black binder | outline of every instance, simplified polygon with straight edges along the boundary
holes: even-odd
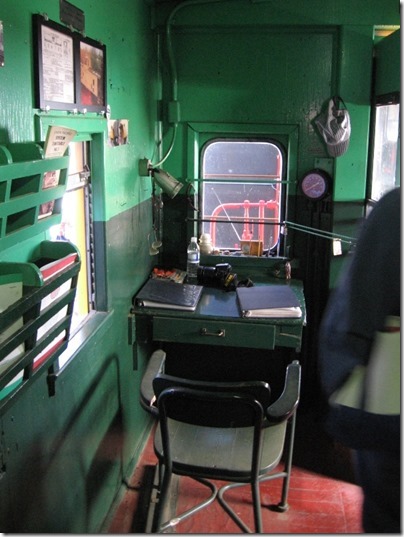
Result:
[[[171,281],[162,280],[150,278],[133,299],[133,305],[143,307],[162,308],[191,311],[195,311],[203,290],[203,286],[191,284],[182,284]]]
[[[259,285],[251,287],[240,287],[236,289],[237,296],[242,316],[245,317],[281,317],[279,318],[287,317],[296,318],[301,317],[302,313],[299,301],[292,288],[286,285],[269,284],[267,285]]]

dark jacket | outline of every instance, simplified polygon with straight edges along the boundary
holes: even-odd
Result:
[[[327,397],[342,385],[354,367],[359,364],[367,364],[376,331],[383,329],[387,315],[400,316],[400,227],[401,189],[394,189],[385,195],[375,206],[367,219],[363,222],[355,250],[348,260],[338,285],[330,297],[320,329],[319,340],[319,363],[320,377],[324,392]],[[381,416],[345,407],[335,408],[331,407],[328,418],[328,431],[338,439],[354,448],[396,448],[399,440],[399,416]]]

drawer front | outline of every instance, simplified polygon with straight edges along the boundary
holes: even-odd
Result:
[[[275,349],[276,327],[262,324],[256,324],[244,321],[238,322],[233,322],[217,320],[213,321],[209,321],[198,319],[174,319],[166,317],[154,317],[153,322],[153,339],[157,341],[164,341],[184,343],[202,344],[267,349]]]

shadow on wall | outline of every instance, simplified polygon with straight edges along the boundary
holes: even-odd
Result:
[[[102,493],[110,494],[106,485],[109,479],[113,478],[115,483],[122,479],[122,462],[123,428],[120,396],[119,363],[117,356],[111,356],[97,376],[92,381],[81,400],[74,405],[75,398],[74,387],[69,388],[73,393],[63,393],[64,385],[57,385],[59,397],[49,399],[49,406],[57,407],[64,395],[72,405],[73,411],[60,435],[48,443],[44,435],[28,450],[23,463],[17,471],[22,477],[12,480],[19,483],[24,482],[24,489],[14,492],[19,498],[10,498],[10,508],[7,521],[2,520],[2,531],[9,532],[39,533],[56,532],[66,533],[91,531],[98,518],[94,515],[94,522],[92,515],[98,504],[102,505]],[[9,477],[12,479],[11,463]]]

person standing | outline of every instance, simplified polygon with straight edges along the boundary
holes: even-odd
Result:
[[[320,382],[327,399],[342,386],[356,366],[368,364],[372,349],[377,333],[385,331],[387,319],[392,316],[400,319],[400,256],[401,188],[396,188],[383,196],[363,222],[355,249],[348,260],[336,289],[331,294],[320,326],[318,356]],[[362,521],[364,531],[371,533],[401,533],[400,496],[400,413],[379,414],[348,406],[330,404],[324,424],[326,429],[336,440],[354,450],[354,466],[358,483],[362,487],[364,495]],[[395,359],[400,360],[399,351]]]

